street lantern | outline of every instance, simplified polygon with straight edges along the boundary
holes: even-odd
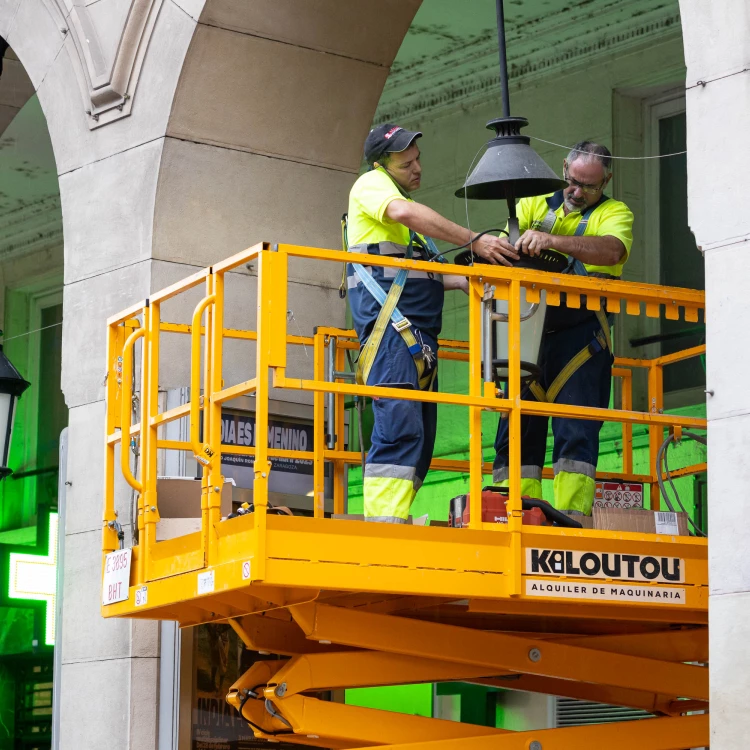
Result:
[[[30,385],[20,374],[4,353],[0,343],[0,449],[2,453],[0,457],[0,480],[11,474],[12,470],[8,466],[8,462],[14,418],[17,401]]]
[[[456,197],[479,200],[505,200],[508,208],[508,240],[513,244],[519,239],[519,224],[516,211],[516,199],[551,193],[567,187],[567,182],[559,178],[530,145],[529,137],[521,134],[521,129],[529,123],[525,118],[510,115],[503,0],[496,0],[501,88],[503,115],[487,123],[487,128],[495,131],[495,137],[487,143],[486,151],[462,187],[455,192]],[[539,303],[527,303],[524,290],[521,302],[521,379],[531,379],[539,374],[538,361],[546,307],[546,297],[543,291]],[[507,303],[486,302],[485,324],[493,330],[491,352],[485,347],[485,379],[490,380],[493,370],[499,380],[508,379]],[[513,264],[517,267],[559,272],[567,264],[564,256],[553,251],[544,251],[540,257],[524,255]],[[478,260],[469,249],[457,256],[454,262],[470,264]]]
[[[567,187],[567,182],[559,178],[531,147],[529,137],[521,134],[521,129],[529,124],[525,117],[511,117],[510,112],[503,0],[496,0],[501,90],[503,115],[487,123],[486,128],[495,131],[495,137],[487,143],[486,151],[462,187],[455,192],[456,197],[483,200],[506,200],[509,214],[509,239],[513,244],[518,238],[518,223],[516,212],[515,199],[550,193]]]

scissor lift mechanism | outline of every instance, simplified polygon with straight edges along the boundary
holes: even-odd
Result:
[[[549,305],[558,305],[563,291],[569,306],[596,308],[605,297],[608,311],[659,317],[696,321],[705,299],[701,291],[486,266],[471,268],[359,255],[362,264],[469,276],[469,341],[441,341],[440,358],[468,363],[468,393],[425,392],[357,385],[342,377],[347,349],[359,349],[354,332],[318,326],[313,336],[290,335],[286,327],[289,258],[345,263],[344,252],[262,243],[157,293],[108,320],[106,464],[103,554],[119,548],[115,508],[115,465],[138,495],[138,544],[133,547],[129,599],[103,608],[103,616],[177,620],[184,626],[221,621],[229,623],[249,649],[284,655],[284,660],[258,662],[236,682],[227,697],[260,737],[321,747],[350,748],[383,745],[412,750],[571,750],[581,748],[668,750],[708,745],[707,542],[693,537],[523,526],[520,508],[520,421],[522,413],[599,419],[623,424],[623,470],[599,478],[649,483],[652,509],[659,509],[656,456],[666,430],[705,429],[705,419],[663,414],[662,373],[665,366],[706,352],[703,346],[650,360],[616,359],[614,373],[623,382],[621,411],[522,401],[519,382],[520,288],[533,303],[544,289]],[[431,468],[469,473],[471,525],[468,529],[376,524],[324,517],[325,463],[333,465],[333,512],[345,513],[346,464],[359,464],[361,454],[344,449],[344,399],[356,394],[451,404],[468,408],[469,461],[434,459]],[[446,681],[470,682],[644,709],[658,718],[605,725],[520,732],[374,710],[320,700],[315,692],[344,688]],[[254,513],[221,522],[221,405],[245,394],[255,394],[257,435],[268,433],[270,387],[313,392],[315,441],[311,451],[232,446],[231,453],[254,456]],[[157,451],[161,449],[189,451],[203,464],[201,532],[158,542]],[[481,415],[486,409],[508,414],[510,432],[510,496],[508,525],[482,523],[480,504],[483,475],[491,472],[482,455]],[[268,481],[274,457],[314,461],[314,518],[267,514]],[[493,287],[494,298],[509,300],[510,379],[507,395],[482,378],[484,290]],[[158,409],[159,346],[163,333],[191,336],[191,402],[161,413]],[[225,274],[252,261],[258,266],[256,331],[224,328]],[[230,338],[255,342],[255,376],[227,387],[222,378],[223,343]],[[189,324],[161,321],[161,304],[201,284],[206,291]],[[620,578],[575,573],[567,563],[585,554],[621,556]],[[313,348],[313,378],[287,377],[287,348],[294,344]],[[650,473],[633,473],[632,424],[649,426]],[[632,371],[647,369],[650,411],[632,412]],[[131,424],[134,346],[141,339],[140,423]],[[157,431],[168,422],[187,417],[190,424],[190,441],[164,440]],[[142,469],[134,477],[124,445],[139,438]],[[673,473],[682,476],[707,470],[701,463]],[[672,580],[654,576],[655,565],[672,572]],[[327,402],[332,437],[324,441]],[[565,563],[561,575],[544,551]]]

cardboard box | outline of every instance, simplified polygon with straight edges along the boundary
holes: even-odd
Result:
[[[201,525],[201,481],[183,477],[159,477],[157,481],[157,493],[160,519],[156,525],[156,538],[157,542],[200,531]],[[232,512],[232,483],[228,481],[222,486],[221,499],[221,514],[224,518]]]
[[[677,536],[689,536],[687,514],[655,511],[633,508],[629,509],[593,507],[593,528],[600,530],[626,531]]]
[[[566,510],[560,510],[559,512],[567,516],[580,523],[583,529],[594,529],[592,516],[585,516],[578,514],[574,514],[570,511]]]

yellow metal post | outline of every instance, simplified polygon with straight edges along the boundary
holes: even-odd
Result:
[[[325,462],[324,457],[325,447],[325,405],[326,395],[320,391],[315,391],[313,399],[314,443],[313,448],[314,455],[313,464],[313,505],[314,517],[321,519],[324,515],[325,475]],[[314,380],[325,381],[326,338],[323,333],[316,332],[314,336],[313,358]]]
[[[521,500],[521,465],[522,461],[521,440],[521,419],[520,330],[520,300],[521,288],[518,280],[512,280],[509,285],[508,306],[508,397],[511,403],[511,410],[508,415],[509,423],[509,497],[507,505],[508,529],[511,534],[511,551],[510,592],[511,596],[518,596],[521,592],[521,577],[522,559],[521,534],[523,518]]]
[[[258,254],[257,326],[258,330],[256,353],[256,447],[254,467],[253,499],[255,508],[254,519],[254,544],[256,555],[253,565],[252,580],[264,580],[266,573],[266,552],[268,487],[269,475],[272,467],[268,454],[268,437],[270,384],[269,371],[271,367],[282,373],[286,365],[288,259],[287,253],[265,247]],[[283,382],[283,375],[278,379]]]
[[[146,582],[151,579],[150,563],[152,546],[156,544],[156,525],[159,519],[158,502],[156,489],[157,483],[157,425],[152,422],[158,411],[158,392],[160,329],[160,303],[156,302],[149,305],[144,312],[144,325],[146,332],[143,348],[142,416],[141,423],[141,460],[144,490],[143,494],[144,522],[144,532],[141,544],[145,559],[144,570]]]
[[[204,413],[208,414],[208,429],[206,442],[210,445],[213,452],[213,458],[208,471],[208,558],[209,564],[218,559],[216,526],[221,522],[221,498],[223,486],[223,477],[221,471],[221,459],[222,453],[221,444],[222,408],[221,403],[216,401],[216,394],[222,390],[223,356],[223,335],[225,278],[224,273],[212,273],[214,303],[211,309],[211,324],[210,345],[206,349],[206,356],[211,363],[205,386],[204,405]]]
[[[120,458],[121,469],[123,476],[132,489],[138,494],[137,507],[137,518],[132,522],[138,527],[139,540],[143,530],[143,484],[133,474],[130,468],[131,442],[132,405],[133,391],[132,386],[134,347],[137,340],[145,336],[145,328],[139,328],[129,335],[123,347],[122,362],[122,381],[123,387],[121,399],[121,435]],[[136,566],[136,580],[140,582],[145,581],[145,556],[141,547]]]
[[[119,325],[109,325],[107,333],[107,358],[108,368],[106,386],[107,409],[105,419],[105,437],[114,434],[116,428],[120,423],[119,403],[123,385],[122,380],[122,356],[124,340],[124,328]],[[119,545],[116,532],[113,527],[116,520],[114,492],[115,480],[115,443],[105,438],[105,480],[102,548],[104,555],[117,549]],[[121,439],[121,450],[126,449],[127,439]]]
[[[336,458],[333,462],[333,512],[342,515],[345,511],[346,477],[346,465],[344,461]],[[344,437],[345,427],[345,397],[342,392],[334,396],[335,410],[335,451],[344,451],[345,447]],[[337,346],[334,363],[336,371],[343,372],[345,368],[345,360],[346,350],[341,346]]]
[[[630,474],[633,472],[633,432],[631,423],[622,423],[623,443],[623,473]],[[621,372],[621,408],[627,411],[631,411],[633,407],[632,400],[632,371],[624,369]]]
[[[201,416],[201,334],[202,330],[201,321],[203,314],[214,302],[214,296],[210,293],[211,285],[211,275],[206,278],[207,293],[203,300],[197,305],[193,314],[191,330],[191,359],[190,404],[190,437],[195,457],[201,466],[208,466],[211,460],[212,452],[207,442],[208,434],[205,430],[205,417]],[[208,371],[209,349],[207,344],[204,362],[204,387],[207,382]],[[207,315],[205,331],[208,345],[208,336],[210,321],[210,311]],[[204,421],[203,443],[200,438],[201,421],[202,417]]]
[[[482,513],[481,492],[483,481],[482,469],[483,463],[482,438],[482,408],[475,406],[469,406],[469,443],[470,473],[469,481],[470,503],[470,528],[482,528]],[[484,285],[479,280],[471,279],[469,287],[469,329],[470,333],[469,356],[469,396],[478,397],[482,395],[482,343],[480,335],[482,315],[482,303],[484,292]]]
[[[206,277],[206,295],[196,307],[192,318],[191,341],[190,435],[193,453],[201,469],[201,546],[205,565],[208,565],[209,547],[209,506],[208,502],[209,480],[209,466],[213,456],[213,452],[209,444],[208,421],[209,417],[206,396],[201,397],[201,321],[204,311],[206,312],[205,339],[205,350],[203,366],[203,381],[205,394],[207,394],[210,375],[210,350],[209,345],[211,320],[210,309],[215,300],[213,293],[213,277],[210,272]],[[203,441],[200,436],[201,419],[203,424]],[[202,400],[204,408],[201,413]]]
[[[650,491],[651,509],[655,511],[660,509],[660,492],[657,477],[660,468],[657,464],[657,457],[660,446],[664,438],[664,426],[654,425],[649,427],[649,463],[651,476]],[[652,363],[649,368],[648,375],[648,390],[649,412],[654,415],[663,413],[663,368],[659,365]]]

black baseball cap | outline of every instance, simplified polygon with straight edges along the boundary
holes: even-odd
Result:
[[[422,136],[422,132],[410,131],[391,123],[386,123],[373,128],[367,136],[364,147],[365,158],[370,164],[386,153],[397,153],[408,149],[416,139]]]

